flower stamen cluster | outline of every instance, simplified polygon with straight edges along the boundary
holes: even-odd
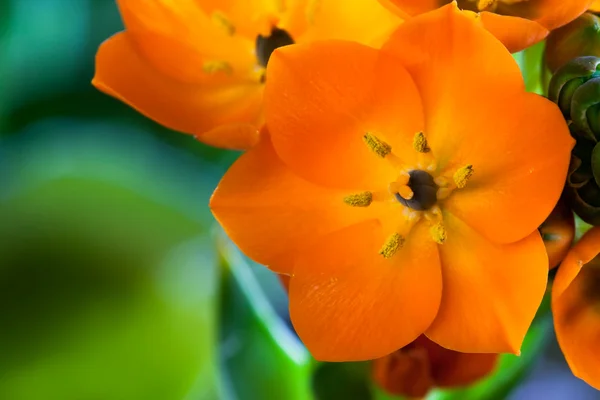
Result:
[[[401,162],[393,152],[392,146],[387,143],[371,132],[364,134],[363,139],[368,148],[377,156],[390,162],[398,172],[398,178],[389,184],[387,191],[374,192],[366,191],[345,196],[343,200],[347,205],[354,207],[368,207],[375,201],[390,201],[399,205],[399,210],[404,217],[399,227],[389,237],[380,249],[379,254],[385,258],[392,258],[405,242],[412,228],[423,218],[427,220],[430,227],[431,240],[439,244],[444,244],[447,238],[447,233],[444,225],[442,212],[437,202],[447,199],[454,190],[465,188],[474,171],[473,166],[469,164],[455,170],[451,168],[443,171],[438,171],[437,164],[423,132],[416,133],[413,140],[413,148],[418,154],[418,160],[416,165],[408,165]]]

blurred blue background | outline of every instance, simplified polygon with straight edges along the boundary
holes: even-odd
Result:
[[[221,176],[238,154],[209,148],[186,136],[158,126],[121,103],[96,91],[89,83],[93,75],[95,51],[101,42],[123,28],[113,0],[2,0],[0,10],[0,400],[111,400],[332,399],[336,398],[370,399],[367,364],[325,365],[316,366],[289,327],[284,294],[276,278],[265,269],[248,262],[223,237],[208,211],[208,199]],[[553,340],[529,377],[513,394],[511,399],[600,399],[599,394],[571,376]]]

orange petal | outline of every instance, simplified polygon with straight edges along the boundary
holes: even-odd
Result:
[[[447,232],[447,241],[440,247],[443,281],[443,295],[439,313],[426,334],[430,339],[446,348],[462,352],[479,353],[502,353],[507,352],[518,353],[523,339],[540,304],[546,288],[548,269],[548,263],[543,242],[537,231],[519,242],[503,245],[490,242],[453,216],[446,214],[445,221]]]
[[[600,228],[593,228],[573,247],[559,268],[554,282],[552,296],[552,305],[556,335],[560,346],[571,369],[574,374],[596,388],[600,390],[600,362],[598,358],[600,351],[600,285],[600,263],[596,257],[600,252]]]
[[[270,31],[271,23],[277,24],[280,14],[284,13],[288,6],[289,1],[275,0],[195,0],[197,7],[201,7],[208,15],[213,15],[213,13],[220,13],[228,18],[235,28],[235,33],[254,39],[258,33],[265,33],[265,29]]]
[[[469,164],[473,165],[474,173],[466,187],[452,194],[445,206],[491,240],[509,243],[522,239],[539,226],[549,214],[558,200],[564,184],[573,141],[558,107],[549,101],[533,94],[526,93],[520,71],[510,54],[497,40],[473,19],[456,9],[455,5],[448,5],[430,13],[415,17],[402,25],[384,48],[401,58],[418,86],[423,100],[426,118],[425,134],[433,154],[442,170],[452,171]]]
[[[528,19],[510,16],[499,15],[491,12],[482,12],[480,15],[485,28],[503,43],[510,52],[517,52],[525,49],[543,40],[550,33],[547,29],[539,23]]]
[[[96,61],[96,73],[92,83],[100,90],[128,104],[146,116],[172,129],[186,133],[197,135],[199,140],[213,146],[238,149],[250,148],[258,139],[257,126],[261,119],[262,84],[240,83],[207,87],[182,83],[167,77],[138,56],[127,33],[119,33],[103,43],[98,51]]]
[[[382,357],[410,343],[426,329],[434,318],[438,308],[442,289],[439,261],[435,243],[430,239],[427,226],[421,223],[414,227],[404,246],[390,259],[383,258],[378,252],[386,238],[376,220],[355,225],[322,238],[319,243],[307,250],[298,258],[290,285],[290,311],[293,324],[306,346],[317,359],[325,361],[343,361],[366,360]]]
[[[119,9],[127,31],[140,55],[155,68],[172,79],[192,84],[210,84],[216,80],[223,85],[243,78],[248,79],[250,73],[256,64],[256,59],[253,54],[255,35],[246,38],[233,34],[221,24],[216,23],[215,18],[203,10],[197,0],[156,0],[150,1],[128,0],[118,0]],[[230,69],[227,73],[207,73],[203,71],[203,64],[208,61],[219,61],[227,63]],[[221,18],[228,18],[222,14]]]
[[[293,2],[279,25],[284,29],[288,29],[296,39],[296,43],[305,43],[316,40],[335,39],[351,40],[363,44],[379,47],[402,21],[400,17],[390,12],[376,0],[364,0],[357,2],[342,0],[317,1],[313,0],[297,0]]]
[[[422,126],[422,113],[418,93],[410,77],[394,58],[380,54],[377,50],[356,43],[339,41],[325,41],[279,48],[271,57],[267,73],[267,84],[265,92],[265,113],[275,149],[282,159],[297,173],[312,181],[335,187],[363,190],[385,187],[396,178],[397,174],[389,162],[380,158],[365,145],[362,137],[369,132],[391,145],[395,155],[407,162],[416,160],[416,153],[412,149],[412,139]]]
[[[274,152],[267,134],[258,145],[241,156],[225,175],[212,197],[210,206],[214,215],[229,236],[240,248],[244,253],[257,262],[264,264],[279,272],[290,273],[293,269],[292,261],[297,251],[321,236],[372,217],[372,208],[350,207],[343,202],[345,193],[318,187],[294,175],[280,160]]]
[[[474,228],[492,240],[507,243],[523,238],[544,221],[559,200],[567,174],[573,140],[561,113],[556,105],[537,95],[524,93],[513,97],[511,101],[496,105],[494,114],[484,111],[480,114],[474,115],[471,120],[473,134],[465,135],[464,151],[455,155],[464,162],[472,164],[475,172],[466,187],[453,193],[444,206]],[[490,131],[490,137],[476,133]]]
[[[586,11],[588,7],[595,7],[591,0],[532,0],[507,6],[506,10],[502,12],[504,15],[487,12],[480,13],[485,26],[513,52],[522,50],[544,39],[550,31],[566,24],[573,20]],[[405,18],[409,15],[416,15],[430,11],[439,6],[441,2],[437,0],[378,0],[392,11]],[[469,9],[474,6],[469,5]]]
[[[379,2],[391,11],[397,14],[405,19],[409,16],[411,16],[427,12],[436,9],[440,4],[440,0],[379,0]]]
[[[539,230],[544,242],[549,259],[549,266],[551,269],[558,266],[567,254],[572,244],[575,234],[575,225],[573,212],[565,201],[561,200],[545,222],[540,226]]]
[[[590,11],[596,12],[600,11],[600,0],[596,0],[594,1],[593,1],[589,8]]]
[[[384,46],[382,51],[392,53],[401,60],[417,85],[422,101],[426,118],[424,132],[433,153],[442,168],[453,158],[453,152],[460,148],[465,134],[472,136],[476,134],[487,139],[491,136],[486,133],[494,126],[490,122],[483,131],[473,132],[469,120],[487,110],[494,111],[494,106],[511,94],[524,92],[524,84],[519,67],[502,44],[484,29],[479,19],[473,18],[471,14],[461,12],[453,3],[433,11],[413,18],[403,23]],[[497,115],[495,119],[503,118]]]
[[[536,9],[536,15],[531,18],[547,28],[549,31],[560,27],[572,21],[582,14],[592,5],[593,1],[591,0],[537,0],[533,5]]]

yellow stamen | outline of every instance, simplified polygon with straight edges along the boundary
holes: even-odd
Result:
[[[457,188],[461,189],[464,188],[473,174],[474,173],[473,166],[469,164],[457,170],[453,176],[454,182]]]
[[[402,247],[405,241],[405,240],[399,233],[393,233],[387,240],[378,253],[387,259],[391,258],[398,250],[398,249]]]
[[[423,132],[419,132],[414,136],[413,143],[413,147],[417,152],[422,153],[426,153],[430,151],[427,140]]]
[[[446,199],[451,194],[453,190],[452,188],[446,188],[448,187],[444,188],[441,188],[437,190],[436,195],[437,200],[440,201]]]
[[[436,163],[431,153],[431,150],[428,145],[428,142],[423,132],[419,132],[414,135],[413,140],[413,149],[420,154],[418,154],[418,160],[417,165],[418,169],[423,169],[430,172],[434,172],[437,167]]]
[[[205,61],[202,66],[203,72],[210,74],[214,74],[218,72],[224,72],[228,74],[232,74],[233,70],[230,64],[226,62],[222,61]]]
[[[394,169],[400,172],[401,175],[406,175],[409,177],[407,172],[409,169],[404,161],[403,161],[398,157],[394,154],[390,152],[385,158],[387,162],[389,162]],[[399,178],[399,180],[403,179],[404,178]]]
[[[363,138],[369,149],[375,153],[382,158],[384,158],[391,153],[391,146],[388,144],[382,141],[378,138],[370,133],[366,133]]]
[[[447,234],[444,226],[442,221],[440,221],[431,226],[430,231],[431,236],[434,241],[439,244],[444,244],[447,238]]]
[[[494,7],[496,4],[496,0],[478,0],[477,7],[479,11],[483,11],[488,9],[489,8],[496,8]]]
[[[372,192],[365,191],[361,193],[351,195],[344,197],[343,201],[348,205],[355,207],[367,207],[371,204],[373,200],[373,196]]]
[[[234,35],[236,30],[235,26],[233,24],[229,18],[223,13],[219,11],[216,11],[212,13],[211,18],[213,22],[226,31],[229,36]]]
[[[306,18],[310,25],[314,25],[316,16],[321,6],[322,0],[308,0],[308,3],[306,7]]]

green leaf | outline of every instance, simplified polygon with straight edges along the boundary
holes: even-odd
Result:
[[[591,225],[582,220],[579,216],[575,215],[575,236],[574,241],[575,243],[579,241],[583,236],[586,232],[593,228],[593,225]]]
[[[245,260],[234,245],[221,237],[221,244],[225,275],[223,285],[221,354],[229,384],[229,396],[226,400],[254,398],[264,400],[313,400],[311,385],[312,358],[289,326],[274,310],[252,271],[250,264]]]
[[[543,95],[545,91],[543,84],[543,74],[544,70],[542,61],[545,43],[541,42],[521,52],[514,54],[513,56],[519,65],[524,79],[527,91]]]

